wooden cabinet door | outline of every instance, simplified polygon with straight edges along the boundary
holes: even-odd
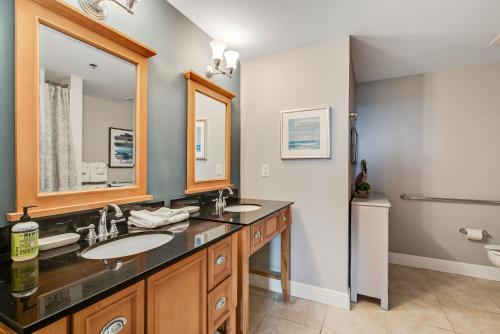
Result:
[[[147,334],[206,334],[207,320],[206,316],[207,290],[207,251],[203,250],[147,278]]]
[[[279,222],[280,230],[281,232],[286,229],[290,221],[290,207],[286,207],[288,208],[282,209],[279,213]]]
[[[264,240],[264,227],[265,221],[261,221],[252,225],[250,228],[250,246],[251,252],[252,254],[258,250],[263,244]]]
[[[141,281],[76,313],[73,316],[73,334],[98,334],[105,329],[109,329],[109,333],[113,333],[122,328],[119,332],[121,334],[144,334],[145,292],[145,286],[144,281]]]

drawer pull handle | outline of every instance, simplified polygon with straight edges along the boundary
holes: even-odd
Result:
[[[254,239],[258,239],[261,238],[261,232],[260,231],[256,231],[254,234]]]
[[[282,221],[285,222],[287,221],[287,218],[284,214],[282,217]]]
[[[215,306],[215,310],[218,311],[220,310],[225,306],[226,302],[226,297],[221,297],[217,302]]]
[[[108,322],[110,323],[106,324],[100,332],[100,334],[114,334],[118,333],[123,330],[125,326],[127,323],[127,319],[124,317],[118,317]]]
[[[216,265],[221,265],[225,263],[225,257],[222,255],[220,255],[216,260],[216,262],[215,260]]]

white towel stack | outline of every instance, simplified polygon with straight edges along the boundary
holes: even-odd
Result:
[[[142,210],[138,211],[130,211],[130,216],[128,219],[128,224],[133,225],[138,227],[149,228],[154,228],[162,226],[169,224],[177,223],[184,220],[189,218],[189,213],[182,209],[171,209],[163,207],[155,211]]]

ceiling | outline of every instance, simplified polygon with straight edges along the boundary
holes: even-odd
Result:
[[[353,35],[352,54],[357,82],[362,82],[435,71],[456,67],[500,61],[500,46],[489,47],[489,42],[500,33],[500,1],[494,0],[288,0],[167,0],[208,34],[240,52],[242,59],[248,59],[347,35]]]
[[[45,76],[46,80],[56,81],[72,75],[83,78],[83,94],[90,95],[112,100],[127,100],[135,98],[136,80],[136,70],[134,65],[117,57],[67,35],[41,24],[40,29],[40,67],[45,70]],[[89,64],[94,64],[98,66],[93,70]]]

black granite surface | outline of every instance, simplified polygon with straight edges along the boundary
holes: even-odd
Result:
[[[255,199],[233,198],[228,198],[226,208],[232,205],[245,204],[255,204],[261,206],[260,209],[254,211],[237,213],[231,212],[226,212],[218,213],[216,212],[214,203],[208,202],[200,206],[200,210],[198,214],[192,215],[192,218],[207,220],[211,220],[226,223],[245,225],[250,225],[266,217],[271,215],[284,208],[293,204],[293,202],[287,201],[279,201]],[[172,207],[178,207],[183,206],[187,203],[174,200],[171,203]]]
[[[37,259],[22,262],[2,264],[0,271],[0,321],[19,333],[30,333],[96,302],[123,289],[210,245],[239,230],[241,226],[197,219],[190,219],[180,223],[153,230],[173,234],[174,238],[167,244],[146,252],[118,259],[108,260],[89,260],[83,258],[78,254],[88,246],[88,241],[82,240],[76,244],[40,253]],[[144,232],[144,229],[135,229],[123,223],[118,226],[121,235]]]

